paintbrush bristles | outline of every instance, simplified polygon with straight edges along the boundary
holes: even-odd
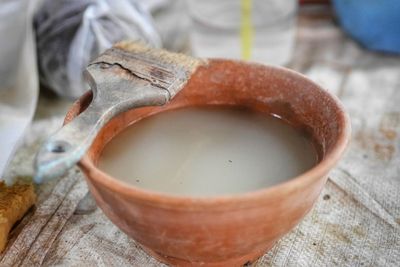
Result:
[[[90,66],[99,64],[118,65],[123,69],[128,71],[135,76],[148,81],[153,85],[168,90],[170,99],[176,95],[184,86],[198,66],[207,64],[207,60],[200,59],[181,54],[166,51],[161,49],[151,48],[139,42],[128,41],[124,41],[116,44],[111,48],[107,50],[91,63]]]
[[[147,58],[157,59],[162,63],[167,65],[171,65],[171,67],[175,66],[180,68],[184,68],[188,71],[192,72],[200,65],[206,63],[206,60],[202,59],[195,58],[190,56],[178,53],[169,52],[165,50],[161,49],[151,48],[139,42],[129,41],[122,41],[115,44],[114,47],[128,52],[139,53],[146,55]]]

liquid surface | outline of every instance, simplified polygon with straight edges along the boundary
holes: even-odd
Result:
[[[289,125],[277,118],[256,112],[223,107],[213,108],[199,107],[197,108],[187,108],[161,113],[138,122],[130,126],[113,139],[104,149],[99,162],[99,168],[116,178],[125,182],[144,189],[179,195],[202,196],[210,196],[240,193],[261,189],[282,182],[298,175],[310,169],[317,161],[316,153],[310,141],[305,138]]]

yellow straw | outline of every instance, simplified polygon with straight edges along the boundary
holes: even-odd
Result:
[[[241,47],[241,53],[242,59],[247,60],[251,58],[251,53],[253,38],[253,29],[251,21],[252,0],[241,0],[241,27],[240,31]]]

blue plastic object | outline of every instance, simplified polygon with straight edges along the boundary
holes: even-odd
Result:
[[[396,53],[400,53],[400,0],[333,0],[333,4],[340,23],[346,32],[365,47],[372,50]]]

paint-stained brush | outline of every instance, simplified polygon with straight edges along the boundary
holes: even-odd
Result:
[[[108,121],[120,113],[133,108],[166,104],[181,90],[199,65],[204,64],[205,61],[180,54],[173,53],[158,49],[149,48],[139,43],[129,42],[120,42],[94,60],[86,69],[85,76],[93,92],[93,99],[88,108],[72,121],[60,129],[43,144],[36,157],[35,166],[35,181],[39,183],[64,174],[80,160],[92,143],[100,130]]]

